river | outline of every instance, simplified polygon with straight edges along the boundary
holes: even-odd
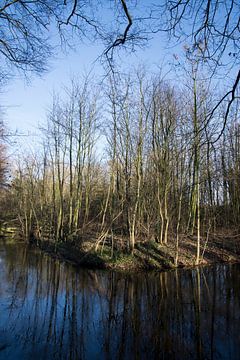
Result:
[[[78,269],[42,254],[39,250],[20,244],[12,244],[0,241],[0,359],[32,359],[169,359],[240,359],[240,265],[220,265],[190,270],[178,270],[160,273],[138,273],[129,275],[106,271],[93,271]]]

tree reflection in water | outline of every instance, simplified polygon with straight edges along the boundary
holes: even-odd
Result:
[[[22,245],[14,245],[0,244],[0,269],[1,273],[0,292],[0,359],[78,359],[235,359],[239,358],[238,351],[240,347],[239,327],[240,305],[239,277],[240,269],[239,265],[224,265],[191,270],[177,270],[173,272],[124,275],[112,272],[79,270],[43,255],[36,250],[29,249]]]

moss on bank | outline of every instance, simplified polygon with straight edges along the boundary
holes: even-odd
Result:
[[[0,237],[11,238],[13,238],[17,236],[19,232],[17,227],[13,226],[10,226],[9,223],[5,222],[0,222]]]

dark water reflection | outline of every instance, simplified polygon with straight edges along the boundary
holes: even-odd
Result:
[[[240,359],[240,284],[239,279],[240,265],[219,266],[191,271],[178,271],[167,273],[139,274],[128,276],[110,272],[77,270],[72,267],[51,259],[35,250],[30,250],[22,245],[9,245],[0,243],[0,359],[157,359]]]

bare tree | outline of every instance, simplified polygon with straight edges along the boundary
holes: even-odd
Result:
[[[139,41],[140,35],[132,21],[129,8],[124,0],[115,3],[95,0],[90,2],[86,1],[72,0],[68,1],[50,0],[39,1],[35,0],[31,1],[25,0],[7,0],[5,1],[0,1],[0,21],[1,25],[0,36],[0,70],[2,77],[10,77],[13,69],[17,69],[26,74],[33,72],[39,74],[47,70],[49,57],[56,52],[59,42],[56,42],[56,34],[58,33],[61,44],[65,49],[68,45],[73,46],[77,42],[85,40],[94,41],[99,40],[103,43],[105,48],[104,53],[108,60],[112,57],[113,49],[122,45],[131,43],[132,47]],[[121,25],[124,20],[126,25]],[[107,21],[103,20],[108,17]]]
[[[172,46],[179,44],[185,44],[187,49],[188,57],[202,64],[204,68],[208,69],[209,76],[215,80],[218,78],[221,82],[221,86],[225,88],[223,95],[219,98],[211,109],[209,109],[208,117],[208,121],[210,121],[221,104],[225,103],[225,113],[223,125],[217,140],[220,138],[223,133],[231,107],[238,96],[238,89],[240,81],[239,61],[240,57],[240,2],[233,0],[225,0],[221,1],[217,0],[165,0],[160,4],[155,3],[150,10],[150,15],[147,21],[150,21],[150,28],[153,33],[160,32],[166,33]]]
[[[5,131],[3,122],[4,121],[0,120],[0,188],[2,188],[5,183],[6,177],[7,166],[6,155],[6,147],[4,141],[4,135]]]
[[[0,1],[0,20],[1,24],[0,37],[0,49],[1,73],[7,75],[12,73],[11,68],[16,68],[24,72],[42,73],[47,67],[49,56],[55,52],[57,44],[52,35],[59,34],[62,45],[73,45],[83,40],[100,41],[104,47],[103,54],[108,63],[112,68],[114,53],[117,49],[124,48],[134,52],[136,47],[145,45],[150,41],[153,34],[157,32],[164,32],[168,34],[171,40],[187,43],[189,56],[196,58],[210,68],[211,76],[219,75],[223,77],[230,74],[233,79],[232,85],[210,111],[209,118],[213,116],[215,111],[221,103],[227,101],[226,110],[226,119],[229,113],[230,108],[237,95],[237,90],[240,79],[239,65],[240,51],[239,33],[240,19],[240,3],[234,0],[186,0],[166,0],[149,4],[141,4],[131,0],[106,1],[100,0],[85,1],[73,0],[66,1],[52,0],[41,1],[14,0]]]

